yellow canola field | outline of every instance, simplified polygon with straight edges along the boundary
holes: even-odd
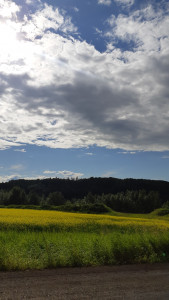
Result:
[[[100,228],[107,228],[111,229],[119,227],[125,227],[132,228],[137,227],[152,228],[165,229],[169,229],[169,220],[146,219],[142,218],[123,217],[104,215],[88,214],[72,213],[53,211],[44,211],[24,209],[10,209],[0,208],[0,229],[6,228],[21,229],[41,229],[71,230],[75,229],[90,230]]]

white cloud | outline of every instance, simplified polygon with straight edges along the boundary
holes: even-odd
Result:
[[[75,7],[74,6],[74,11],[77,12],[79,12],[79,8]]]
[[[28,4],[28,5],[33,3],[33,0],[26,0],[26,4]]]
[[[20,152],[25,153],[27,151],[24,149],[14,149],[15,152]]]
[[[101,177],[103,177],[108,178],[116,175],[117,173],[114,171],[108,171],[104,173],[104,175],[103,173]]]
[[[0,176],[0,182],[7,182],[13,180],[17,180],[21,179],[30,180],[45,179],[48,177],[40,175],[34,176],[28,176],[22,175],[15,173],[17,174],[6,175]]]
[[[98,4],[107,5],[107,6],[111,5],[111,0],[98,0]]]
[[[107,52],[101,53],[91,45],[70,35],[77,31],[70,18],[47,4],[42,6],[33,13],[22,20],[17,18],[16,10],[15,8],[15,22],[10,12],[3,23],[3,30],[0,29],[1,46],[0,51],[0,90],[1,94],[0,111],[1,128],[0,137],[0,150],[6,149],[13,146],[22,147],[26,144],[33,144],[55,148],[87,147],[93,145],[130,150],[167,150],[169,146],[168,134],[169,130],[168,118],[169,118],[168,90],[169,74],[169,21],[166,8],[165,12],[161,9],[155,11],[149,6],[139,11],[134,11],[128,15],[113,16],[108,20],[109,28],[107,32],[108,42]],[[128,50],[118,48],[117,39],[128,45]],[[7,1],[9,6],[15,2]],[[133,48],[130,44],[134,44]]]
[[[63,171],[58,171],[57,174],[62,177],[65,178],[78,178],[83,176],[85,174],[81,173],[75,172],[65,170]]]
[[[57,176],[64,178],[75,178],[79,177],[78,178],[83,176],[84,174],[82,173],[74,172],[66,170],[60,171],[54,171],[46,170],[42,173],[48,175],[53,175],[55,177],[59,177]]]
[[[112,27],[111,31],[106,33],[110,36],[115,37],[127,43],[133,42],[134,44],[133,50],[135,51],[137,50],[146,52],[146,54],[162,54],[160,50],[166,51],[166,45],[168,49],[168,37],[169,33],[168,26],[169,25],[168,16],[161,11],[156,12],[150,5],[145,8],[139,11],[135,11],[129,15],[119,15],[116,19],[113,14],[108,21],[111,27]],[[138,60],[140,58],[139,54],[142,54],[136,52]],[[125,53],[129,55],[133,53]],[[133,59],[133,57],[130,58]]]
[[[8,175],[0,176],[0,182],[7,182],[11,180],[16,180],[21,178],[22,177],[18,174],[11,174],[13,175]]]
[[[1,0],[0,3],[0,14],[1,18],[9,18],[16,17],[16,14],[20,11],[20,7],[14,2],[9,0]]]
[[[132,155],[137,153],[134,151],[122,151],[117,153],[122,154],[131,154]]]
[[[35,176],[25,176],[19,177],[26,180],[35,180],[39,179],[42,180],[48,178],[48,177],[42,175],[39,175]],[[51,176],[50,178],[52,178]]]
[[[2,150],[2,151],[10,148],[14,146],[21,146],[23,145],[18,142],[13,141],[9,141],[5,139],[5,134],[4,134],[4,138],[0,138],[0,150]],[[1,127],[4,129],[4,126]],[[3,133],[1,134],[2,136],[3,134]],[[15,141],[15,138],[14,139]]]
[[[84,153],[89,156],[93,156],[94,154],[91,152],[86,152],[88,153]]]
[[[11,180],[25,179],[26,180],[37,180],[37,178],[39,179],[54,178],[58,177],[63,178],[72,178],[74,179],[83,177],[84,174],[82,173],[70,171],[65,170],[61,171],[54,171],[46,170],[42,173],[46,175],[37,174],[36,176],[31,176],[21,175],[17,173],[16,173],[9,175],[0,175],[0,182],[7,182]],[[22,169],[22,165],[14,165],[9,169],[13,170],[17,170],[15,171]],[[0,168],[1,170],[1,166]]]
[[[57,172],[58,171],[54,171],[46,170],[42,173],[47,174],[56,174]]]
[[[26,0],[26,4],[29,5],[34,3],[34,0]]]
[[[43,36],[46,31],[51,31],[51,28],[52,29],[56,31],[59,29],[65,33],[70,32],[74,32],[78,29],[72,24],[70,17],[64,17],[64,16],[60,14],[59,10],[57,8],[55,9],[51,6],[44,4],[44,7],[41,9],[36,11],[36,13],[31,15],[27,17],[26,15],[24,18],[24,23],[22,26],[22,31],[26,36],[26,38],[33,40],[39,36]]]

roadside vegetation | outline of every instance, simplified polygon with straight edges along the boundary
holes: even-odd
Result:
[[[168,216],[162,217],[150,214],[146,215],[131,215],[123,213],[117,213],[113,216],[109,215],[72,213],[51,211],[12,209],[0,208],[0,270],[14,270],[37,269],[71,266],[89,266],[119,264],[169,262],[169,220]]]

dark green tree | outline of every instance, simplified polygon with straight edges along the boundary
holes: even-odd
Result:
[[[14,186],[10,192],[9,198],[8,201],[9,204],[17,204],[15,205],[23,204],[27,204],[27,198],[26,194],[24,190],[17,186]]]
[[[50,193],[47,199],[47,204],[51,205],[60,206],[58,205],[62,205],[66,202],[65,201],[63,194],[60,192],[52,192],[54,193]]]
[[[28,196],[28,204],[33,205],[40,205],[41,199],[41,197],[35,192],[31,191]]]
[[[9,196],[9,192],[4,190],[0,190],[0,205],[7,205],[8,203]]]

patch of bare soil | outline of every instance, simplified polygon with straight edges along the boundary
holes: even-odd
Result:
[[[14,272],[0,272],[0,299],[16,300],[23,299],[79,299],[119,299],[150,299],[155,300],[157,299],[164,300],[169,300],[169,264],[157,264],[153,265],[137,265],[111,266],[80,268],[59,268],[51,270],[45,270],[39,271],[35,270]]]

